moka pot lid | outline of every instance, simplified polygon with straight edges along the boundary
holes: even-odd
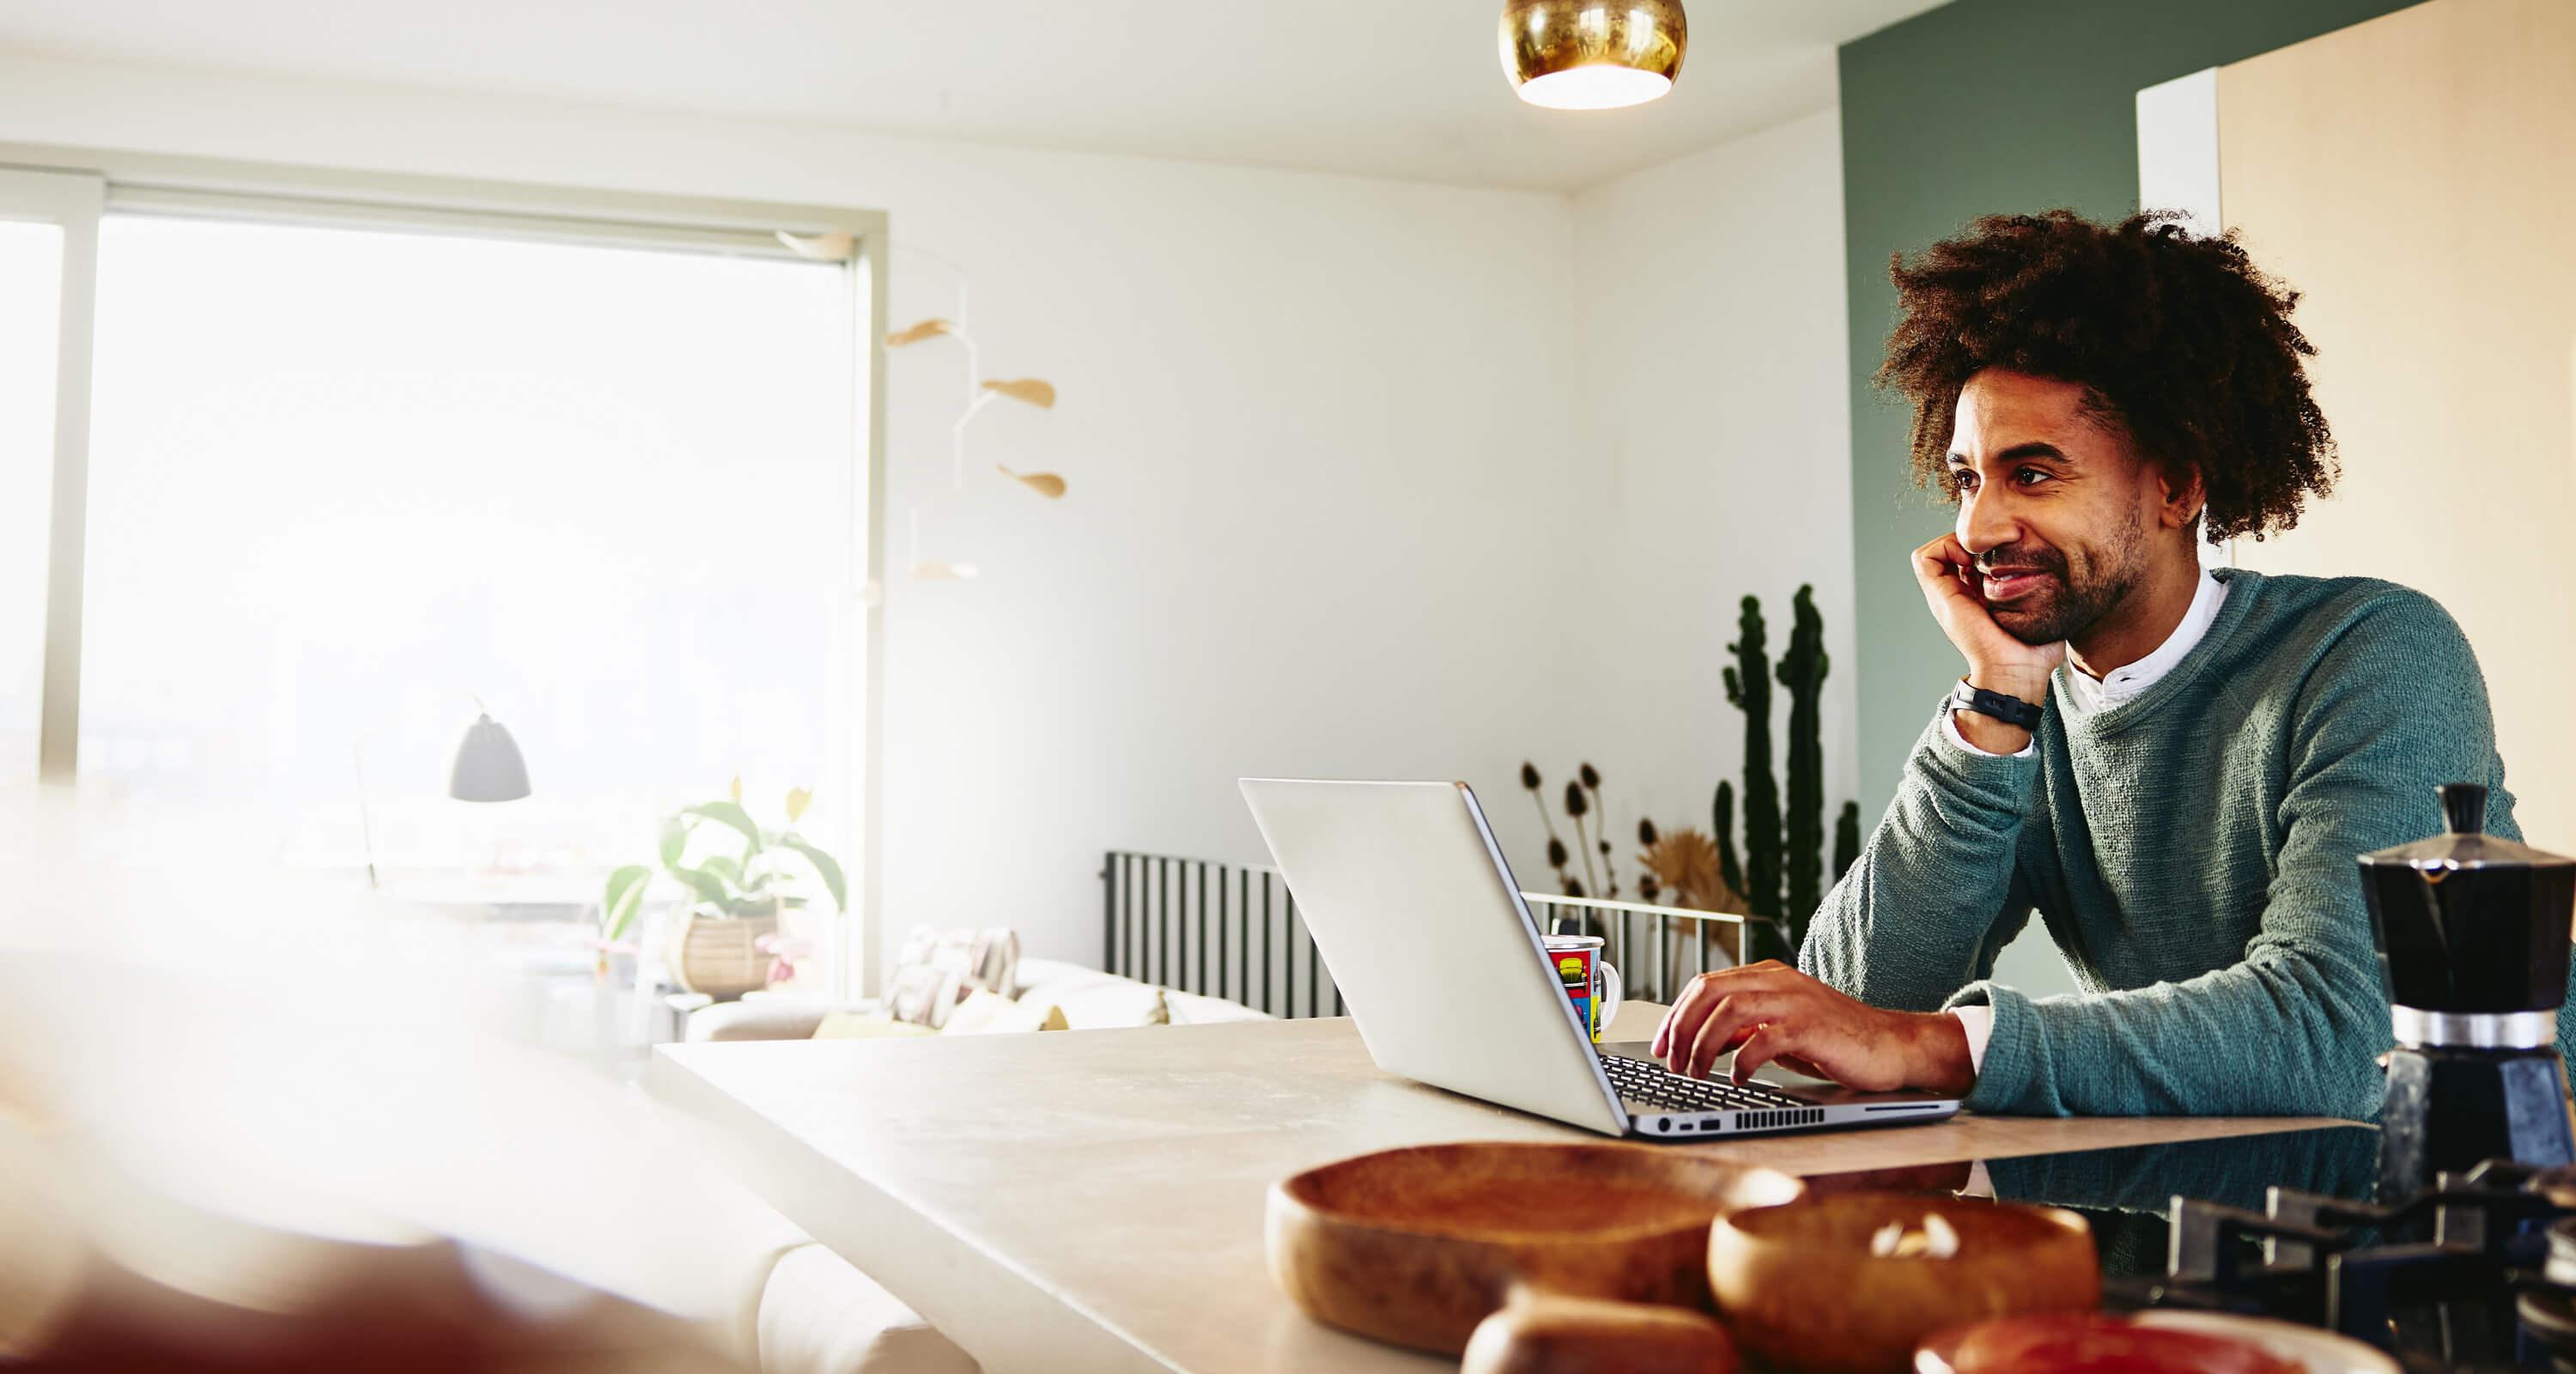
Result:
[[[2420,869],[2426,882],[2440,882],[2446,870],[2500,867],[2547,868],[2576,868],[2576,858],[2553,854],[2504,837],[2483,833],[2487,788],[2479,784],[2456,783],[2437,786],[2449,828],[2446,833],[2361,855],[2358,860],[2366,867],[2392,866]]]

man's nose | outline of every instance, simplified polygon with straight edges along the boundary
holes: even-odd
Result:
[[[2018,525],[2009,508],[2009,502],[1978,491],[1969,493],[1962,501],[1956,535],[1969,554],[1981,556],[1988,551],[2014,543],[2018,536]]]

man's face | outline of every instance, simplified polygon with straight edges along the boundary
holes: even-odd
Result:
[[[1998,626],[2027,644],[2081,640],[2145,579],[2164,486],[2154,466],[2140,460],[2117,425],[2096,418],[2085,409],[2082,385],[1989,367],[1971,376],[1958,399],[1947,476],[1959,506],[1956,536],[1977,562],[1978,588]]]

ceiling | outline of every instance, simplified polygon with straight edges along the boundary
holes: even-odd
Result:
[[[1495,33],[1501,0],[438,0],[0,0],[0,50],[133,65],[368,82],[667,110],[825,122],[874,132],[1315,170],[1470,185],[1571,191],[1833,103],[1836,45],[1931,7],[1941,0],[1689,0],[1690,50],[1673,95],[1631,111],[1549,112],[1520,105],[1500,72]]]

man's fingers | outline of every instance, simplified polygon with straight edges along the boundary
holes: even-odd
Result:
[[[1739,1086],[1750,1082],[1758,1069],[1780,1057],[1795,1046],[1793,1033],[1781,1022],[1774,1021],[1762,1025],[1753,1031],[1736,1051],[1730,1074],[1731,1080]]]
[[[1928,597],[1941,602],[1954,601],[1983,606],[1966,579],[1966,570],[1972,569],[1974,561],[1953,535],[1946,535],[1916,550],[1914,569],[1919,584]]]
[[[1780,999],[1772,995],[1750,991],[1727,995],[1700,1026],[1692,1042],[1686,1066],[1678,1071],[1695,1078],[1705,1078],[1717,1059],[1726,1053],[1744,1033],[1780,1008]]]
[[[1663,1059],[1668,1070],[1679,1072],[1686,1049],[1693,1041],[1700,1023],[1718,999],[1707,975],[1695,978],[1687,985],[1683,994],[1669,1010],[1658,1032],[1653,1053]]]
[[[1774,960],[1749,966],[1700,974],[1692,979],[1681,996],[1668,1011],[1649,1050],[1672,1072],[1685,1072],[1690,1051],[1710,1010],[1729,996],[1744,991],[1773,989],[1804,975]]]
[[[1821,986],[1807,975],[1780,961],[1766,960],[1752,965],[1700,974],[1693,978],[1660,1025],[1651,1052],[1672,1072],[1703,1078],[1711,1065],[1762,1019],[1759,1009],[1785,1006],[1783,999],[1814,991]]]
[[[1915,549],[1913,557],[1916,572],[1922,579],[1947,578],[1955,582],[1962,568],[1973,566],[1974,558],[1967,552],[1954,533],[1945,533]]]

